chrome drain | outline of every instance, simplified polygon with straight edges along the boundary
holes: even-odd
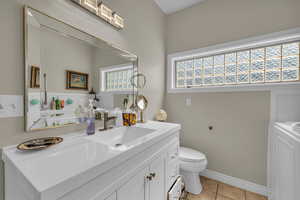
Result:
[[[119,143],[114,145],[116,146],[114,147],[118,147],[123,145]]]

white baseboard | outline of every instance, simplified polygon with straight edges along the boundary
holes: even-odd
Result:
[[[207,169],[200,173],[201,177],[202,176],[219,181],[227,184],[233,186],[249,191],[255,193],[265,196],[269,195],[268,194],[268,190],[266,186],[261,185],[244,180],[234,177],[223,174],[215,171]]]

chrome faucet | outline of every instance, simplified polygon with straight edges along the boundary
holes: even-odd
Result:
[[[101,130],[100,128],[99,131],[103,131],[111,129],[113,127],[108,127],[108,122],[112,120],[114,120],[117,118],[115,116],[109,117],[108,116],[108,112],[103,112],[103,122],[104,126]]]

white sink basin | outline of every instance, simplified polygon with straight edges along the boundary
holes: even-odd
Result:
[[[89,137],[88,139],[99,143],[108,145],[112,147],[126,147],[133,146],[133,145],[141,143],[143,140],[147,138],[146,136],[154,132],[155,130],[153,129],[137,127],[119,127],[121,128],[116,128],[105,131],[100,132],[102,131],[97,132],[94,136]]]
[[[50,183],[59,183],[66,179],[68,179],[109,160],[144,142],[149,139],[147,136],[152,137],[151,133],[158,131],[153,129],[137,127],[120,127],[101,132],[100,130],[94,136],[84,136],[70,141],[66,141],[54,147],[44,151],[30,152],[20,152],[15,150],[10,153],[17,154],[19,159],[16,160],[16,163],[27,178],[33,180],[34,184],[39,191],[45,190]],[[45,171],[47,171],[47,175],[45,175]],[[48,178],[40,178],[45,176]]]
[[[96,165],[96,164],[104,162],[112,158],[120,153],[120,150],[110,148],[108,145],[97,143],[84,139],[80,139],[75,143],[69,146],[64,148],[57,151],[50,152],[42,156],[34,156],[27,159],[22,160],[18,161],[26,175],[38,181],[40,176],[45,176],[45,169],[49,169],[50,165],[52,170],[48,170],[47,178],[47,182],[60,182],[66,177],[71,177],[83,171]],[[47,183],[42,181],[37,184],[42,188],[46,188]]]
[[[49,149],[49,152],[40,152],[46,155],[34,156],[34,153],[27,158],[23,157],[23,159],[18,160],[17,164],[21,166],[22,170],[28,179],[35,180],[36,185],[39,190],[42,190],[46,188],[48,183],[58,183],[64,180],[64,179],[72,177],[92,167],[109,160],[123,152],[140,144],[147,140],[147,135],[151,136],[151,133],[157,130],[137,127],[120,127],[101,132],[99,130],[94,136],[86,136],[70,143],[61,143],[66,146],[56,149]],[[45,169],[49,169],[49,165],[52,169],[47,172],[47,179],[41,179],[39,178],[45,176]]]

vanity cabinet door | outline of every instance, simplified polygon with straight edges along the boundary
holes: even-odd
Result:
[[[154,178],[150,181],[149,182],[149,186],[150,200],[164,200],[165,198],[165,157],[161,156],[153,161],[150,166],[150,175],[154,176],[152,177]]]
[[[148,184],[145,177],[148,175],[149,171],[149,170],[147,167],[139,172],[133,177],[124,185],[117,191],[117,199],[120,200],[149,200],[148,197],[147,184]]]

